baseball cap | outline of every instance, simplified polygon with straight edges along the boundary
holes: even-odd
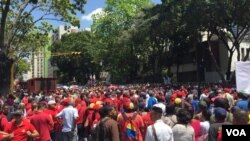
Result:
[[[125,102],[123,105],[124,110],[125,109],[128,109],[133,110],[135,106],[134,105],[132,102]]]
[[[182,101],[180,98],[176,98],[175,100],[175,104],[179,105]]]
[[[165,105],[161,104],[157,103],[159,104],[154,104],[153,107],[156,107],[162,109],[162,112],[160,113],[164,113],[165,111]]]

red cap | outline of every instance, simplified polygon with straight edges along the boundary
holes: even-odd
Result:
[[[66,104],[69,104],[71,100],[68,98],[67,98],[62,101]]]

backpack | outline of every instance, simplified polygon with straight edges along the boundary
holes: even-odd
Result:
[[[125,136],[129,139],[134,140],[138,140],[138,135],[137,131],[138,132],[136,127],[133,121],[131,120],[134,120],[136,118],[137,114],[138,113],[134,113],[132,117],[127,117],[127,116],[123,111],[122,115],[124,119],[125,123]]]

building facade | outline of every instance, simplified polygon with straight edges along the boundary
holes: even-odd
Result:
[[[177,78],[177,65],[174,65],[170,70],[174,73],[174,77],[177,82],[199,82],[197,81],[206,82],[220,82],[221,78],[216,70],[216,67],[214,62],[208,50],[207,36],[204,32],[202,39],[202,43],[200,44],[195,48],[191,48],[188,53],[184,54],[183,54],[181,63],[178,68],[179,72]],[[211,50],[219,67],[221,72],[224,76],[225,80],[226,79],[226,75],[228,64],[229,57],[229,53],[227,49],[224,44],[220,41],[219,41],[217,37],[213,37],[211,41]],[[247,37],[240,45],[241,61],[246,55],[248,49],[249,51],[250,45],[250,41]],[[231,72],[232,74],[235,70],[237,59],[237,52],[235,51],[232,58],[231,67]],[[232,42],[228,41],[229,46],[232,46]],[[248,59],[250,59],[250,56],[248,56]]]

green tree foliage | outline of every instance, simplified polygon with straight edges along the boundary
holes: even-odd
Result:
[[[89,79],[91,75],[94,75],[98,77],[100,72],[100,65],[99,63],[95,61],[94,56],[99,55],[98,50],[99,52],[98,46],[100,45],[96,39],[93,33],[88,31],[83,31],[85,32],[72,33],[68,35],[64,35],[61,40],[59,40],[53,43],[51,50],[52,50],[52,63],[58,67],[58,78],[60,82],[64,83],[72,81],[75,78],[77,82],[84,83],[86,83]],[[71,53],[74,52],[80,52],[80,54],[78,53]]]
[[[170,67],[174,64],[178,64],[178,58],[184,53],[188,51],[188,43],[190,39],[191,35],[189,33],[192,31],[186,29],[183,11],[187,6],[187,4],[176,1],[169,1],[162,4],[149,7],[145,8],[133,18],[132,23],[132,27],[127,30],[125,29],[122,33],[123,35],[119,37],[119,40],[116,40],[120,47],[122,46],[123,48],[128,45],[133,49],[135,55],[136,55],[133,59],[134,65],[130,65],[134,70],[133,74],[140,75],[141,78],[150,77],[143,80],[146,81],[160,82],[162,79],[162,73],[163,69],[168,69],[170,72]],[[138,69],[138,65],[140,66]]]
[[[29,70],[30,72],[30,65],[27,61],[27,60],[22,59],[18,61],[17,60],[15,67],[15,77],[21,79],[22,79],[23,75],[22,77],[23,74],[28,72]]]
[[[68,22],[74,25],[79,25],[80,20],[76,18],[77,11],[84,12],[83,7],[87,0],[25,0],[0,0],[0,15],[1,13],[0,20],[0,61],[1,59],[0,68],[1,68],[0,73],[0,86],[1,84],[0,93],[8,93],[10,84],[13,82],[10,82],[10,78],[13,77],[12,73],[10,71],[15,61],[16,56],[23,53],[25,51],[29,51],[34,49],[26,49],[30,47],[28,46],[27,45],[24,51],[19,47],[25,45],[22,44],[22,40],[33,34],[33,30],[36,29],[36,24],[40,23],[44,27],[48,25],[40,22],[43,21],[47,21],[51,20],[62,21]],[[41,29],[47,29],[43,28]]]
[[[151,5],[149,0],[106,0],[107,7],[104,9],[104,13],[101,15],[95,15],[94,20],[92,27],[93,32],[94,32],[104,45],[103,49],[105,53],[101,54],[104,70],[110,71],[111,75],[112,82],[117,82],[121,83],[128,82],[134,77],[133,74],[134,70],[133,69],[136,64],[134,60],[136,59],[135,48],[134,44],[121,44],[119,37],[124,36],[122,31],[130,29],[133,25],[132,21],[136,14],[140,12],[141,9],[150,5]]]

